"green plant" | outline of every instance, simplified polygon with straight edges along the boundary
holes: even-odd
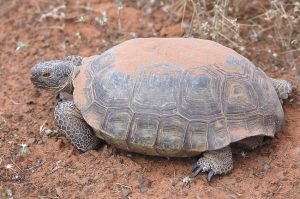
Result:
[[[16,51],[18,51],[24,48],[28,47],[28,44],[27,44],[22,41],[18,41],[16,45]]]
[[[29,150],[27,144],[22,143],[22,144],[19,145],[21,146],[19,151],[19,155],[25,157],[23,156],[27,156],[29,154]]]
[[[82,16],[79,16],[76,22],[81,23],[85,23],[86,22],[86,18],[85,17],[81,15]]]
[[[101,12],[101,16],[100,17],[96,17],[95,19],[97,23],[101,26],[104,26],[108,24],[109,20],[109,19],[105,11],[103,12]]]

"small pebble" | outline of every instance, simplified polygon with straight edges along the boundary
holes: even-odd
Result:
[[[37,143],[38,144],[40,145],[44,143],[42,140],[38,140]]]
[[[149,183],[148,179],[147,179],[142,175],[138,173],[138,181],[139,183],[138,187],[140,191],[141,192],[143,193],[148,191],[148,187]]]
[[[139,184],[139,186],[140,192],[145,193],[143,192],[147,192],[148,188],[147,185],[148,187],[148,183],[145,181]]]
[[[268,163],[264,163],[263,167],[264,171],[268,171],[270,169],[270,165]]]
[[[282,171],[281,171],[276,174],[276,175],[279,180],[286,180],[287,179],[286,176],[286,172]]]
[[[57,187],[56,189],[55,187],[57,195],[61,198],[63,198],[63,193],[61,189],[62,188]]]
[[[23,119],[23,115],[18,114],[17,113],[14,117],[16,121],[21,121]]]
[[[52,129],[47,128],[45,129],[42,131],[41,130],[41,135],[51,136],[54,132]]]
[[[131,189],[125,188],[123,189],[122,190],[122,194],[124,198],[127,198],[129,196],[132,191]]]
[[[28,147],[29,146],[36,143],[37,142],[35,138],[29,138],[27,142]]]

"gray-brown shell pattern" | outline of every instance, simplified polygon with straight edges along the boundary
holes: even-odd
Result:
[[[145,154],[176,157],[193,156],[207,150],[219,149],[247,137],[258,135],[273,136],[283,125],[283,111],[277,95],[270,81],[263,71],[256,67],[248,60],[234,51],[214,42],[196,39],[157,39],[152,38],[130,40],[107,51],[100,55],[85,59],[85,63],[81,67],[79,75],[74,80],[75,91],[74,96],[76,106],[80,109],[83,116],[99,137],[121,149]]]

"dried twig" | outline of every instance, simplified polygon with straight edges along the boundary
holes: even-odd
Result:
[[[39,20],[41,23],[45,18],[50,17],[54,19],[64,19],[65,17],[65,16],[64,12],[58,12],[62,9],[65,9],[66,7],[66,5],[63,5],[56,7],[49,11],[49,12],[42,14]]]
[[[271,198],[274,199],[282,188],[281,184],[276,190]]]
[[[117,183],[115,184],[121,187],[128,188],[126,189],[131,189],[132,191],[132,187],[127,185],[125,185],[121,183]]]
[[[229,188],[225,185],[221,183],[224,188],[237,196],[240,197],[243,195],[241,194],[236,192],[230,188]]]
[[[51,171],[46,174],[47,175],[49,175],[53,173],[59,169],[62,169],[64,167],[59,164],[63,161],[60,160],[56,162],[54,167]]]
[[[35,171],[46,163],[46,160],[41,160],[37,162],[38,163],[26,169],[27,170],[31,170],[31,172],[34,172]]]

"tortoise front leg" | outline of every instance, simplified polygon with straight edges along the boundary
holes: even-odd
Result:
[[[82,116],[80,112],[76,107],[73,101],[62,101],[57,103],[57,105],[54,112],[56,123],[63,135],[65,135],[68,140],[79,150],[84,152],[89,150],[98,148],[100,143],[100,139],[96,137],[94,133],[92,128],[86,123]]]
[[[213,175],[222,174],[226,174],[232,171],[233,167],[233,162],[231,149],[229,146],[218,150],[204,152],[202,158],[201,156],[194,167],[192,172],[194,176],[198,175],[201,171],[204,172],[209,172],[207,180],[210,182]]]

